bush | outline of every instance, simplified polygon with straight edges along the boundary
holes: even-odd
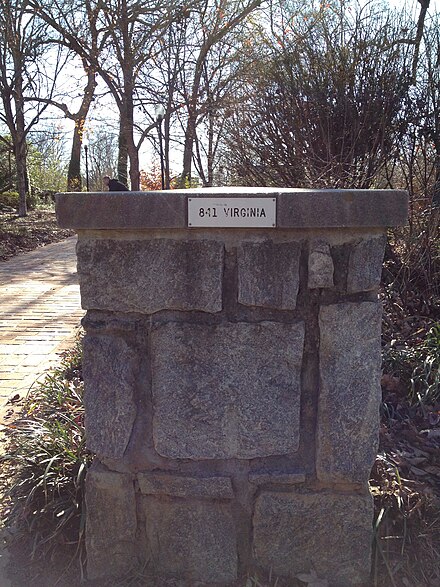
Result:
[[[13,208],[17,210],[18,208],[19,200],[19,196],[18,192],[12,191],[8,191],[6,192],[0,193],[0,208],[5,207]]]
[[[19,196],[18,192],[12,191],[8,191],[6,192],[0,193],[0,211],[3,207],[12,208],[18,211],[19,205]],[[35,194],[28,194],[26,199],[27,209],[32,210],[36,208],[39,202],[39,197]]]

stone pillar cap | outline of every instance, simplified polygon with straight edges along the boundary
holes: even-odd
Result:
[[[201,197],[252,198],[277,198],[277,229],[312,228],[389,227],[406,225],[408,214],[408,193],[402,190],[310,189],[288,188],[240,187],[218,187],[178,190],[141,192],[86,192],[57,194],[56,199],[57,220],[61,227],[79,230],[137,230],[159,228],[187,228],[187,199]]]

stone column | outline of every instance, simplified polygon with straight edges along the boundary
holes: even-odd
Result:
[[[290,579],[313,570],[333,587],[360,586],[368,582],[372,533],[372,504],[367,482],[377,449],[380,393],[380,344],[381,310],[377,295],[388,226],[404,224],[407,212],[407,195],[399,191],[312,190],[244,188],[222,188],[154,193],[59,194],[56,201],[59,224],[78,230],[78,271],[85,318],[84,365],[87,448],[97,455],[86,481],[88,575],[91,579],[118,577],[140,567],[158,586],[175,579],[179,585],[244,585],[246,576],[261,570]],[[257,220],[239,220],[251,214],[246,207],[238,208],[236,225],[224,226],[219,222],[196,227],[188,205],[211,200],[252,204],[245,198],[268,198],[277,206],[273,222],[261,228]]]

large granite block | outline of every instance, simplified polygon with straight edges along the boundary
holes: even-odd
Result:
[[[359,482],[366,483],[376,455],[379,423],[381,355],[380,340],[382,308],[380,304],[372,302],[344,303],[322,307],[319,316],[320,338],[320,378],[321,384],[318,408],[317,441],[317,473],[320,480],[333,482]]]
[[[231,584],[237,577],[237,546],[236,531],[229,503],[203,501],[199,502],[182,500],[175,501],[159,499],[152,497],[143,497],[145,516],[148,553],[147,557],[158,575],[178,577],[187,581],[192,585],[197,581],[210,584]]]
[[[123,339],[108,335],[97,336],[87,335],[83,342],[83,373],[85,390],[84,395],[86,439],[88,449],[102,458],[122,458],[130,438],[137,411],[134,396],[134,390],[139,369],[139,359],[135,350]]]
[[[137,525],[134,486],[130,476],[112,472],[102,472],[89,470],[86,477],[86,529],[87,573],[89,579],[104,577],[119,576],[132,569],[136,562],[135,547],[135,538]]]
[[[373,515],[372,501],[370,496],[343,495],[322,493],[286,493],[262,492],[256,501],[253,523],[254,533],[254,553],[257,564],[281,576],[296,577],[299,573],[309,574],[313,569],[321,579],[327,579],[329,587],[353,587],[366,583],[369,577],[371,549],[371,527]]]
[[[372,290],[378,288],[380,284],[382,268],[386,242],[386,235],[383,236],[362,240],[354,245],[350,254],[348,267],[347,284],[347,289],[348,293],[353,293]]]
[[[192,310],[199,310],[212,313],[222,311],[222,285],[224,248],[222,243],[207,240],[181,241],[169,239],[141,240],[80,239],[77,246],[78,264],[78,272],[80,281],[82,305],[84,309],[98,309],[125,312],[136,312],[148,314],[167,309],[187,311]]]
[[[297,450],[299,441],[300,379],[303,349],[304,323],[288,324],[263,322],[258,324],[245,323],[213,325],[200,325],[171,323],[156,327],[151,334],[153,409],[153,433],[156,450],[163,456],[171,458],[212,459],[242,458],[247,459],[287,453]]]
[[[274,308],[285,310],[293,310],[296,306],[296,301],[299,285],[299,263],[301,247],[300,242],[276,243],[269,241],[261,242],[245,242],[238,250],[238,302],[244,305]]]

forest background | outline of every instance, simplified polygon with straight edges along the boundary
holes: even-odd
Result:
[[[397,7],[380,0],[233,0],[186,0],[181,2],[122,0],[0,0],[0,192],[18,192],[20,216],[26,215],[26,203],[50,190],[101,190],[101,175],[114,175],[134,190],[157,187],[162,152],[165,186],[250,184],[300,187],[401,188],[410,190],[412,207],[440,202],[440,46],[438,14],[428,0],[417,0]]]

